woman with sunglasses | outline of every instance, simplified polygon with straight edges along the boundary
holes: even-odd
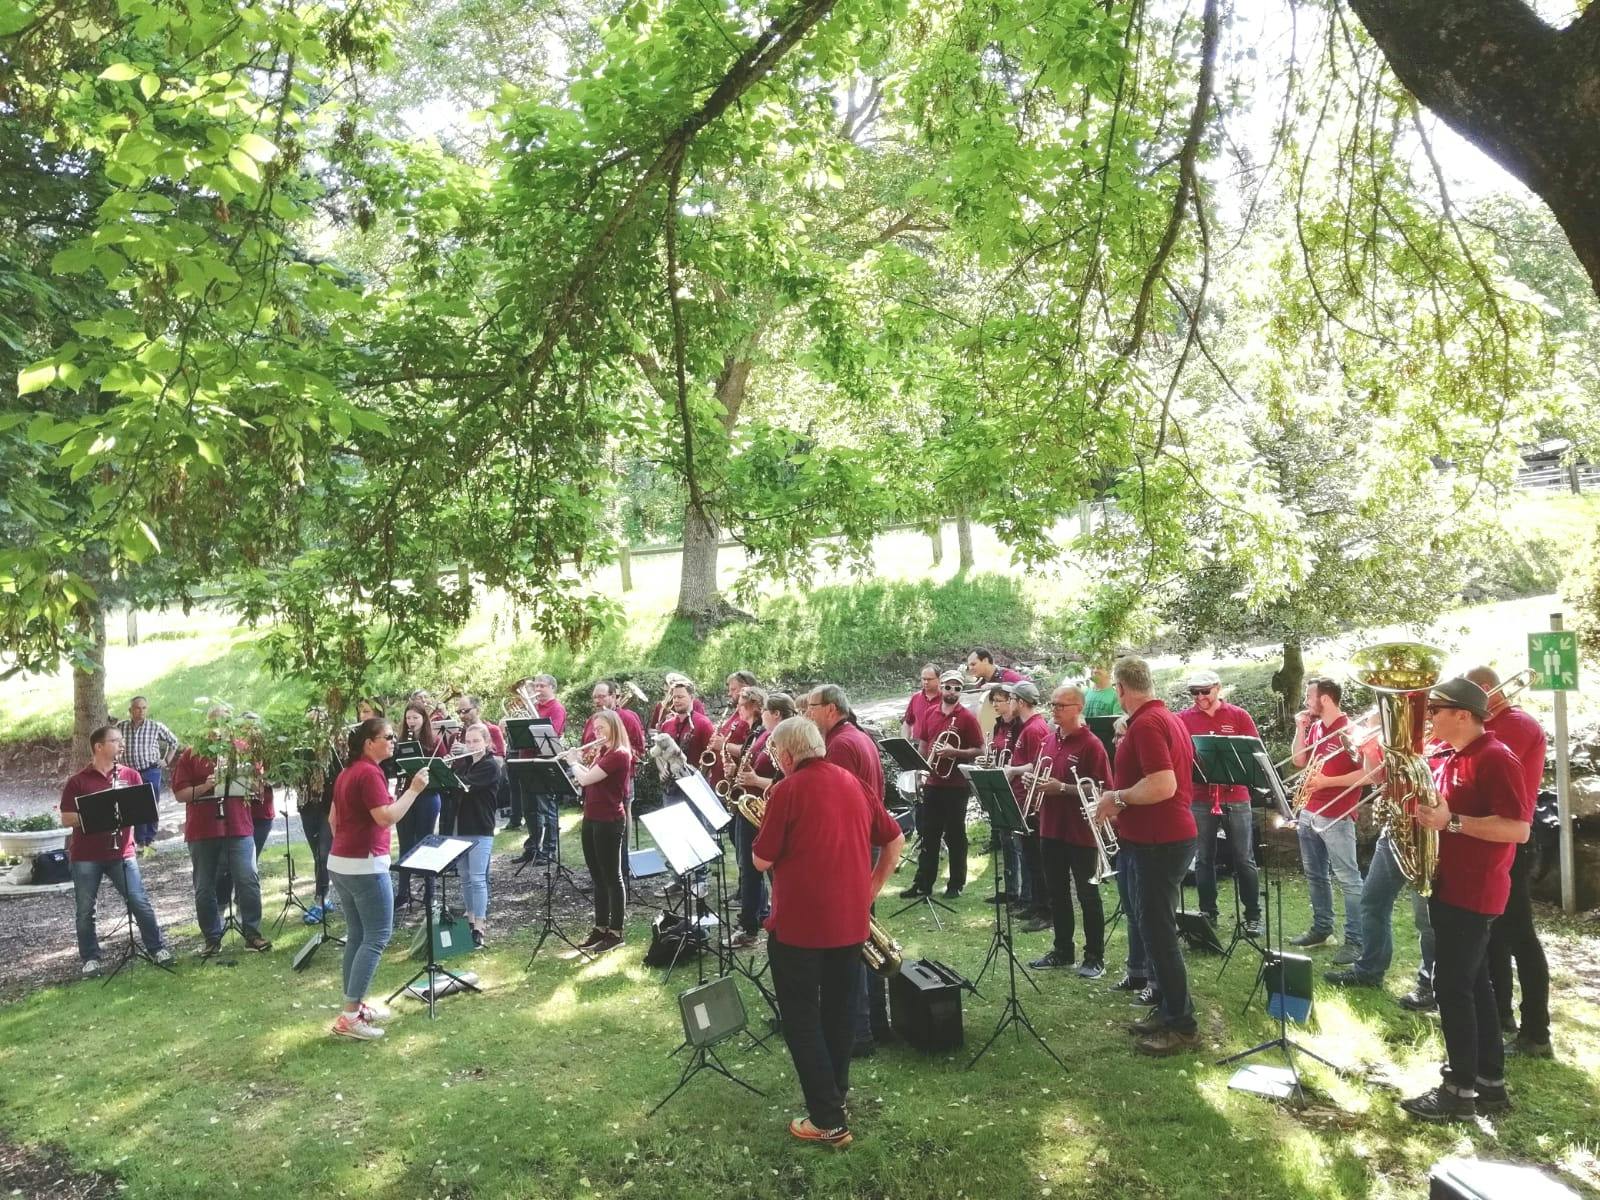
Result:
[[[377,717],[360,722],[349,735],[349,764],[336,781],[329,819],[333,840],[327,868],[348,922],[342,969],[344,1008],[330,1030],[334,1035],[368,1041],[383,1036],[377,1023],[393,1015],[384,1005],[365,1000],[393,926],[393,901],[389,870],[391,829],[407,814],[418,796],[428,790],[428,771],[419,770],[399,796],[392,798],[381,763],[391,755],[395,737],[387,720]]]

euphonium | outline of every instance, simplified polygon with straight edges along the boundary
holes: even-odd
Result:
[[[1352,677],[1378,694],[1385,779],[1377,801],[1377,811],[1389,834],[1399,868],[1420,894],[1429,895],[1438,856],[1438,833],[1418,826],[1413,815],[1417,806],[1435,807],[1440,803],[1426,759],[1422,756],[1428,692],[1442,674],[1442,652],[1418,643],[1392,642],[1369,646],[1355,652],[1350,662]]]
[[[878,920],[869,914],[869,928],[867,941],[863,943],[861,953],[864,962],[868,969],[885,978],[898,974],[903,966],[903,952],[901,946]]]
[[[759,831],[765,814],[766,802],[765,796],[757,794],[744,794],[733,801],[733,808]]]
[[[508,687],[502,701],[502,719],[524,719],[537,716],[537,709],[532,687],[533,677],[523,677]]]
[[[1025,823],[1031,826],[1037,816],[1044,794],[1044,784],[1051,778],[1053,759],[1047,756],[1042,751],[1024,776],[1026,788],[1021,805],[1021,814]]]
[[[1096,821],[1096,814],[1101,798],[1101,789],[1093,779],[1079,777],[1074,767],[1073,773],[1083,815],[1093,837],[1097,853],[1096,869],[1091,882],[1097,884],[1117,873],[1110,860],[1112,856],[1118,853],[1120,845],[1112,823]]]

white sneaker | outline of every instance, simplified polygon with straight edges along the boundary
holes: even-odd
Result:
[[[342,1012],[329,1029],[331,1034],[358,1040],[375,1040],[384,1036],[385,1030],[364,1020],[359,1013]]]
[[[175,962],[175,956],[170,947],[164,945],[154,951],[152,957],[154,962],[161,965],[169,965]]]
[[[390,1020],[394,1015],[394,1011],[382,1002],[374,1001],[372,1002],[362,1002],[358,1010],[360,1018],[368,1024]]]
[[[98,976],[102,973],[103,965],[100,959],[96,958],[84,961],[81,967],[81,974],[86,977]]]

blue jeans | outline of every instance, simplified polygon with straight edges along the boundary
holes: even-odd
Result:
[[[95,922],[95,907],[101,879],[109,878],[118,894],[125,896],[133,914],[146,950],[153,952],[163,947],[163,939],[150,902],[144,890],[136,860],[124,859],[117,862],[75,862],[71,864],[76,904],[76,932],[79,954],[82,961],[98,959],[100,955]]]
[[[1138,861],[1136,899],[1144,945],[1161,998],[1159,1011],[1165,1026],[1184,1032],[1195,1031],[1196,1022],[1188,988],[1187,973],[1177,928],[1176,912],[1181,899],[1182,885],[1195,849],[1193,838],[1176,842],[1133,846],[1133,857]]]
[[[1012,835],[991,830],[991,852],[999,856],[1003,864],[1003,893],[1013,898],[1020,898],[1022,886],[1020,846]]]
[[[558,855],[558,846],[560,838],[559,813],[559,798],[555,793],[537,795],[535,799],[534,812],[530,814],[530,820],[537,821],[537,843],[545,854],[553,857]]]
[[[1418,972],[1418,984],[1431,991],[1436,957],[1436,945],[1427,900],[1409,886],[1394,855],[1391,838],[1386,833],[1379,838],[1364,884],[1361,905],[1363,955],[1351,968],[1353,973],[1374,983],[1381,982],[1393,958],[1392,912],[1397,898],[1403,890],[1409,894],[1414,921],[1419,935],[1421,962]]]
[[[755,869],[752,857],[753,844],[758,830],[742,817],[735,816],[734,839],[739,870],[738,887],[738,925],[741,930],[748,933],[758,933],[769,909],[765,874]]]
[[[301,809],[300,814],[305,838],[313,854],[316,897],[319,903],[325,900],[330,886],[327,861],[331,848],[332,835],[328,823],[326,810],[319,807]]]
[[[481,923],[486,917],[489,894],[489,868],[494,839],[492,835],[474,835],[469,838],[472,844],[464,859],[465,865],[462,882],[465,908],[468,916]]]
[[[216,881],[216,901],[219,908],[226,908],[231,898],[237,901],[228,862],[224,860],[218,870]],[[258,864],[263,849],[271,834],[274,823],[273,819],[252,819],[252,839],[254,847],[254,861]]]
[[[218,941],[222,935],[223,922],[219,907],[219,875],[225,870],[232,881],[239,922],[247,936],[260,935],[261,901],[253,841],[250,835],[198,839],[188,843],[193,870],[193,883],[199,927],[207,942]]]
[[[1259,920],[1261,916],[1258,875],[1253,855],[1254,824],[1249,802],[1224,804],[1221,816],[1212,813],[1210,802],[1191,804],[1191,811],[1197,826],[1197,852],[1195,871],[1199,909],[1214,920],[1218,916],[1216,860],[1216,843],[1219,826],[1225,830],[1234,866],[1235,887],[1247,921]]]
[[[1137,894],[1138,884],[1138,867],[1136,857],[1130,846],[1120,851],[1116,858],[1116,880],[1128,941],[1128,949],[1125,964],[1126,974],[1135,979],[1151,980],[1152,973],[1139,922]]]
[[[335,871],[330,874],[347,923],[342,970],[344,1000],[348,1004],[365,1000],[393,929],[393,896],[391,880],[387,871],[375,874],[346,874]]]
[[[159,804],[163,783],[163,767],[159,763],[138,771],[143,782],[152,786],[157,803]],[[155,839],[158,826],[152,823],[142,823],[135,826],[135,839],[140,847],[152,844]]]
[[[1320,821],[1304,808],[1299,815],[1297,829],[1303,867],[1307,880],[1312,913],[1312,932],[1332,933],[1334,929],[1333,899],[1330,876],[1338,882],[1342,892],[1345,918],[1344,941],[1351,946],[1362,946],[1362,924],[1361,903],[1363,884],[1357,860],[1357,840],[1354,820],[1342,819],[1329,824]]]

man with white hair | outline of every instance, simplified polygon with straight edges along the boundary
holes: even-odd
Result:
[[[1218,829],[1224,828],[1233,860],[1235,885],[1243,909],[1245,933],[1256,938],[1262,932],[1258,874],[1253,855],[1254,827],[1249,791],[1244,785],[1196,785],[1192,811],[1197,827],[1196,883],[1200,910],[1213,926],[1218,922],[1216,851]],[[1220,677],[1210,669],[1192,671],[1184,682],[1193,703],[1176,715],[1190,735],[1261,736],[1249,712],[1222,699]]]
[[[842,1148],[852,1141],[845,1108],[854,1035],[854,1014],[871,903],[895,869],[905,839],[881,803],[872,803],[856,776],[824,759],[825,745],[820,728],[809,718],[793,717],[780,722],[769,736],[768,748],[784,776],[767,793],[766,813],[751,853],[756,870],[771,872],[772,890],[768,951],[784,1034],[805,1098],[808,1116],[790,1121],[790,1134],[801,1140]],[[882,848],[876,864],[871,863],[872,847]]]

